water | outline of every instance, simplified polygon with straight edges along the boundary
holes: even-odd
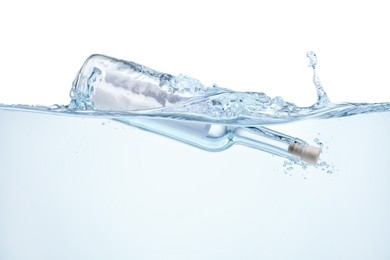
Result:
[[[2,110],[0,114],[0,259],[233,259],[388,259],[390,255],[388,244],[390,240],[390,166],[388,162],[390,151],[390,113],[373,113],[349,117],[302,121],[294,123],[275,126],[276,130],[312,141],[317,138],[323,143],[322,159],[334,165],[335,169],[331,174],[314,167],[303,168],[293,164],[291,170],[283,167],[285,159],[238,145],[219,153],[209,153],[149,132],[107,119],[74,117],[20,111]]]
[[[390,237],[390,179],[388,159],[390,152],[390,116],[388,103],[368,104],[331,104],[315,73],[314,82],[319,94],[312,107],[299,107],[280,98],[271,98],[261,93],[240,93],[214,86],[207,88],[186,76],[172,77],[179,87],[178,99],[170,99],[168,95],[157,96],[142,108],[107,110],[94,107],[86,97],[78,97],[73,88],[71,105],[40,106],[3,105],[0,111],[0,259],[157,259],[387,259],[390,255],[388,244]],[[194,123],[209,123],[232,127],[255,127],[276,138],[275,133],[288,133],[322,149],[321,159],[315,167],[241,146],[234,146],[219,153],[209,153],[155,134],[126,124],[167,118]],[[315,71],[315,56],[311,53],[310,67]],[[196,82],[194,89],[186,86],[185,82]],[[256,105],[266,110],[256,110]],[[242,108],[241,103],[249,108]]]

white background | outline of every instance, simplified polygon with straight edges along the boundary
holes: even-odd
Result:
[[[311,49],[317,53],[319,61],[319,75],[332,101],[369,102],[390,101],[389,78],[390,67],[389,10],[385,1],[268,1],[264,3],[256,1],[115,1],[66,1],[61,2],[40,0],[36,1],[3,1],[0,5],[0,76],[0,104],[69,104],[68,93],[74,77],[86,58],[92,53],[100,53],[137,62],[157,70],[174,74],[183,73],[199,79],[206,84],[216,83],[221,86],[244,91],[260,91],[272,96],[280,95],[289,101],[301,105],[309,105],[315,101],[315,92],[311,82],[311,73],[305,53]]]
[[[389,172],[388,157],[390,153],[388,113],[348,118],[338,121],[307,121],[286,126],[286,133],[311,142],[316,136],[326,145],[321,158],[335,166],[333,174],[306,171],[302,176],[297,169],[284,175],[283,159],[238,145],[220,153],[208,153],[147,132],[97,120],[5,112],[0,121],[0,259],[165,259],[220,259],[388,259],[390,234]],[[89,55],[99,53],[134,61],[164,72],[175,74],[184,73],[203,81],[242,91],[262,91],[272,96],[279,95],[299,105],[309,105],[315,101],[315,92],[306,54],[309,49],[317,52],[319,74],[332,102],[390,102],[390,63],[389,37],[390,11],[385,1],[274,1],[264,4],[254,1],[185,2],[181,1],[95,1],[61,2],[37,0],[0,2],[0,104],[68,104],[71,84],[78,70]]]

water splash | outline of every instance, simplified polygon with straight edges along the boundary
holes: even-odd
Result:
[[[293,122],[308,119],[323,119],[350,116],[359,114],[390,111],[390,103],[345,103],[337,104],[331,103],[322,85],[317,73],[317,55],[311,51],[306,54],[309,59],[309,65],[313,70],[313,84],[317,91],[317,101],[310,107],[300,107],[279,97],[272,98],[261,92],[239,92],[214,85],[210,87],[204,86],[200,81],[185,75],[174,76],[166,73],[161,73],[141,65],[100,55],[92,55],[86,62],[75,79],[70,93],[71,101],[69,105],[57,105],[49,107],[41,106],[15,105],[1,105],[2,109],[30,110],[42,113],[62,113],[78,116],[104,117],[111,118],[158,117],[232,125],[255,126]],[[125,71],[131,68],[131,74]]]
[[[309,51],[306,55],[309,59],[309,65],[307,65],[313,69],[313,82],[316,88],[317,94],[317,102],[315,105],[319,107],[326,106],[330,104],[331,103],[323,87],[316,71],[317,61],[317,56],[313,51]]]
[[[92,55],[84,64],[73,83],[70,93],[71,101],[69,105],[54,105],[50,107],[21,105],[0,105],[0,109],[23,110],[40,113],[63,114],[77,116],[99,117],[112,119],[149,130],[149,119],[165,119],[218,125],[218,133],[226,137],[226,143],[220,143],[216,146],[211,147],[207,144],[203,147],[199,140],[187,142],[196,146],[209,150],[220,150],[225,149],[235,142],[234,131],[225,127],[244,127],[273,140],[280,141],[297,142],[305,146],[307,144],[301,140],[291,137],[280,139],[281,135],[263,126],[275,124],[288,123],[309,119],[320,119],[337,118],[367,113],[382,112],[390,112],[390,103],[345,103],[337,104],[331,103],[322,85],[317,73],[317,55],[310,50],[306,55],[309,59],[309,66],[313,71],[313,82],[317,92],[317,101],[310,107],[300,107],[279,97],[272,98],[261,92],[239,92],[214,85],[210,87],[204,85],[198,80],[185,75],[174,76],[166,73],[162,73],[133,62],[125,61],[101,55]],[[294,160],[284,165],[289,170],[293,169],[293,164],[305,168],[306,164]],[[332,167],[326,163],[320,163],[317,167],[332,172]],[[176,130],[168,128],[162,131],[155,130],[163,135],[172,136],[171,132]],[[200,125],[192,125],[184,131],[191,132]]]
[[[298,107],[293,103],[287,102],[281,97],[272,98],[261,92],[239,92],[215,86],[209,87],[202,85],[200,81],[184,75],[175,76],[158,72],[144,66],[130,62],[122,61],[103,56],[94,55],[89,58],[76,79],[71,92],[72,101],[68,108],[74,113],[85,113],[93,115],[107,114],[111,116],[124,117],[143,116],[176,118],[182,120],[199,121],[235,125],[263,125],[279,123],[285,123],[312,118],[325,118],[340,117],[371,112],[389,111],[390,107],[389,103],[366,104],[356,103],[332,104],[329,99],[322,85],[317,73],[317,55],[311,51],[306,54],[309,59],[309,65],[313,70],[313,82],[317,92],[317,101],[311,107]],[[130,69],[130,73],[125,74],[124,69]],[[136,79],[130,83],[128,79]],[[101,75],[105,70],[107,75]],[[102,96],[106,102],[101,102]],[[98,73],[99,77],[94,76]]]

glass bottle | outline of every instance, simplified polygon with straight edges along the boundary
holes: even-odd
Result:
[[[178,77],[165,73],[161,73],[136,63],[117,59],[101,55],[91,55],[84,64],[75,80],[70,94],[72,99],[69,109],[83,109],[115,111],[141,111],[173,106],[190,98],[204,94],[208,90],[198,81],[188,77]],[[316,164],[319,158],[320,148],[309,145],[301,139],[289,136],[264,127],[248,127],[175,119],[166,117],[154,117],[141,114],[135,117],[115,117],[117,121],[172,138],[208,151],[219,151],[224,150],[236,143],[264,151],[296,161],[301,160],[310,164]]]

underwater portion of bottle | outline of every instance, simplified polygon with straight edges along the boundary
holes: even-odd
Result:
[[[312,146],[301,140],[272,130],[264,127],[240,127],[212,124],[208,124],[200,122],[192,122],[164,119],[143,119],[114,119],[120,122],[175,139],[199,148],[209,151],[222,151],[234,144],[240,144],[260,150],[295,161],[301,160],[307,163],[315,165],[319,158],[320,152],[320,148]]]
[[[71,95],[72,101],[68,108],[79,109],[92,109],[118,111],[132,111],[165,107],[184,101],[207,90],[199,81],[188,77],[184,80],[166,73],[161,73],[132,62],[124,61],[100,55],[93,55],[85,62],[73,84]],[[114,120],[175,139],[208,151],[220,151],[226,149],[234,144],[240,144],[264,151],[296,161],[301,160],[310,164],[316,164],[319,158],[320,149],[309,145],[300,139],[285,135],[264,127],[247,127],[165,118],[139,117],[131,118],[115,118]]]

